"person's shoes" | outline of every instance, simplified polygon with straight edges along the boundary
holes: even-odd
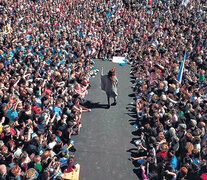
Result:
[[[110,105],[114,106],[118,103],[116,102],[114,102]]]
[[[110,108],[110,104],[108,104],[107,107],[108,110]]]

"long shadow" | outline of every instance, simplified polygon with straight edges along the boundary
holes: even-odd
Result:
[[[126,151],[131,153],[131,157],[137,157],[139,153],[138,152],[137,148],[132,148]]]
[[[126,108],[127,110],[132,112],[136,112],[135,104],[128,104],[128,106]]]
[[[135,97],[135,95],[136,94],[132,93],[127,96],[131,97]]]
[[[130,109],[131,107],[129,106],[135,106],[135,104],[129,103],[126,109]]]
[[[92,109],[101,108],[107,109],[107,104],[100,104],[100,102],[96,102],[86,101],[88,102],[84,103],[84,107]]]
[[[127,121],[130,122],[131,125],[134,126],[132,125],[137,124],[137,120],[135,119],[131,119]]]
[[[135,118],[138,116],[134,113],[125,113],[128,114],[130,117]]]
[[[131,134],[135,136],[139,136],[140,134],[138,130],[136,130],[131,133]]]
[[[129,114],[127,115],[130,116],[129,124],[133,126],[133,125],[137,124],[138,118],[137,120],[137,115],[135,105],[136,104],[132,103],[131,103],[125,108],[129,111],[125,114]],[[134,148],[129,149],[125,152],[127,152],[131,154],[131,157],[139,157],[139,152],[137,150],[137,146],[136,148],[137,144],[136,146],[135,141],[136,140],[140,138],[136,138],[141,135],[140,134],[139,130],[135,129],[131,133],[134,137],[135,135],[134,139],[133,137],[130,143],[134,145],[136,147]],[[140,167],[140,164],[136,161],[132,161],[132,163],[134,166],[135,168],[139,167],[137,168],[139,169],[133,169],[133,173],[136,174],[136,175],[138,179],[142,179]],[[131,97],[133,100],[134,103],[135,100],[135,95],[136,94],[132,93],[127,96]],[[131,82],[132,84],[134,79],[132,76],[131,78]]]
[[[133,172],[137,175],[138,179],[142,179],[141,174],[141,170],[139,169],[133,169]]]
[[[132,125],[132,126],[137,124],[137,122],[135,121],[131,122],[130,125]]]
[[[135,142],[138,140],[140,140],[140,136],[137,136],[137,138],[132,138],[132,139],[130,143],[136,146],[137,146]],[[136,149],[137,149],[137,148],[136,147]]]
[[[133,76],[130,76],[131,79],[137,79]]]

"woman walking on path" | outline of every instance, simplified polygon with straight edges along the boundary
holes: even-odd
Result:
[[[108,106],[109,109],[110,107],[110,105],[114,105],[118,104],[117,103],[117,98],[118,94],[117,92],[118,80],[115,74],[115,69],[113,69],[109,70],[109,71],[107,75],[103,75],[103,68],[102,66],[101,73],[101,89],[105,91],[107,96]],[[111,104],[110,104],[110,97],[114,98],[114,102]]]

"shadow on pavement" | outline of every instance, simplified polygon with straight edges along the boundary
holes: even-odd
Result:
[[[125,114],[128,114],[130,117],[135,118],[138,116],[134,113],[130,113],[132,112],[128,113]]]
[[[136,123],[138,121],[135,119],[132,119],[128,120],[128,122]],[[133,126],[132,123],[131,125]]]
[[[136,110],[134,102],[135,98],[135,94],[134,93],[130,93],[132,94],[127,95],[133,99],[133,102],[132,102],[125,108],[129,111],[125,114],[129,114],[127,115],[130,116],[130,120],[128,120],[129,124],[135,127],[138,122]],[[133,132],[132,130],[131,134],[134,136],[130,142],[130,143],[134,145],[134,148],[128,149],[126,152],[130,153],[131,157],[139,157],[139,152],[137,148],[137,146],[135,142],[135,141],[140,138],[136,137],[140,135],[139,130],[135,128]],[[133,169],[133,173],[136,174],[136,175],[138,179],[142,179],[141,175],[140,164],[136,161],[132,161],[132,163],[136,169]],[[133,84],[135,82],[133,77],[130,78],[132,79],[131,82]]]
[[[134,122],[130,122],[130,126],[131,124],[132,126],[137,124],[137,123],[134,119]]]
[[[139,136],[139,132],[136,130],[131,133],[131,134],[135,136]]]
[[[142,179],[141,174],[141,170],[139,169],[133,169],[133,172],[136,174],[139,179]]]
[[[137,79],[135,77],[131,75],[130,78],[133,79]]]
[[[130,97],[135,97],[135,94],[133,93],[128,95]]]
[[[96,102],[86,101],[88,102],[84,103],[84,107],[92,109],[98,108],[102,108],[107,109],[107,104],[100,104],[100,102]]]

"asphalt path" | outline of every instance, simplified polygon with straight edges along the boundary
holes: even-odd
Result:
[[[131,155],[129,150],[135,147],[131,142],[133,138],[132,132],[136,129],[129,124],[133,119],[129,115],[129,111],[128,107],[130,107],[129,103],[133,101],[133,97],[132,96],[133,92],[131,88],[132,84],[129,74],[130,69],[130,65],[121,66],[113,63],[100,60],[95,60],[95,68],[101,69],[103,65],[105,75],[111,68],[115,68],[119,82],[118,89],[119,96],[117,105],[107,109],[107,102],[106,95],[100,88],[100,71],[96,77],[91,79],[91,88],[89,89],[89,93],[86,99],[87,101],[86,106],[92,109],[92,112],[83,114],[81,121],[83,126],[78,136],[73,136],[72,138],[75,142],[76,153],[75,162],[80,163],[81,167],[80,176],[80,180],[138,180],[137,174],[133,172],[134,166],[129,159]]]

